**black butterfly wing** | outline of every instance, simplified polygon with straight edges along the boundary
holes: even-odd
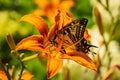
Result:
[[[85,30],[88,20],[85,18],[80,18],[82,19],[78,19],[73,21],[65,26],[60,30],[56,33],[52,40],[51,40],[54,45],[57,46],[58,46],[60,40],[64,41],[63,42],[61,49],[62,54],[63,53],[66,53],[66,50],[64,49],[68,48],[73,49],[71,50],[82,51],[84,53],[89,53],[87,52],[91,50],[88,49],[92,46],[93,48],[93,45],[89,45],[86,39],[84,39],[84,34]]]
[[[65,35],[69,37],[72,41],[74,43],[78,41],[84,37],[84,33],[86,26],[86,25],[88,21],[87,19],[83,18],[82,19],[78,19],[73,21],[69,24],[63,27],[63,31],[65,32]],[[62,33],[62,28],[61,31]]]
[[[73,21],[65,26],[59,31],[58,30],[56,40],[59,39],[64,40],[63,41],[63,47],[65,48],[71,45],[73,49],[76,49],[77,46],[76,46],[74,44],[77,44],[75,43],[79,42],[79,47],[80,45],[79,49],[81,47],[81,43],[80,43],[84,36],[84,32],[86,27],[86,25],[88,21],[87,19],[83,18],[82,19],[78,19]],[[62,38],[61,36],[64,36],[63,39]],[[72,45],[73,45],[74,45],[74,46],[73,46]]]

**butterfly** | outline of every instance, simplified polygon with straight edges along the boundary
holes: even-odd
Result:
[[[74,20],[60,29],[61,30],[57,31],[53,38],[50,40],[51,44],[52,44],[57,47],[59,43],[58,44],[58,40],[64,41],[63,42],[60,52],[61,50],[62,53],[66,53],[66,50],[65,49],[69,47],[71,49],[77,51],[82,51],[84,53],[92,52],[90,51],[90,47],[93,47],[98,48],[96,46],[89,44],[87,40],[84,38],[84,34],[88,20],[89,19],[83,18],[80,19],[78,19]]]

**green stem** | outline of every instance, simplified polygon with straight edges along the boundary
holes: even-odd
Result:
[[[111,64],[112,59],[111,56],[110,51],[108,54],[108,60],[109,58],[108,63],[107,69],[109,69]]]
[[[7,67],[6,73],[8,78],[8,80],[12,80],[11,79],[9,72],[9,65],[6,65]]]
[[[105,57],[107,54],[108,56],[108,63],[107,68],[108,70],[111,64],[111,60],[112,60],[110,51],[109,50],[108,46],[112,39],[112,36],[114,32],[116,27],[114,25],[114,18],[110,10],[108,4],[109,6],[108,2],[107,0],[107,6],[106,6],[101,2],[99,2],[103,7],[109,14],[111,18],[111,24],[110,28],[111,26],[110,37],[107,43],[105,40],[105,39],[104,35],[102,35],[104,42],[104,46],[105,44],[106,51],[102,58],[103,61]],[[99,67],[99,71],[100,69],[102,67]],[[95,79],[97,76],[96,74]]]
[[[67,63],[64,68],[64,80],[70,80],[70,71],[68,67],[69,63],[69,61],[67,61]]]
[[[38,57],[39,54],[34,54],[34,55],[27,57],[21,60],[23,61],[27,61]]]
[[[107,54],[108,50],[108,44],[106,43],[104,35],[103,37],[102,35],[104,43],[106,50],[105,54],[106,52]],[[105,57],[106,55],[106,54],[105,55],[104,53],[102,61]]]
[[[23,72],[25,68],[24,63],[21,61],[20,61],[22,69],[21,67],[21,69],[20,76],[19,74],[19,79],[17,80],[21,80],[21,77]]]
[[[111,19],[111,21],[113,25],[114,19],[111,12],[108,7],[107,7],[102,3],[100,1],[100,3],[104,8],[107,12],[108,10],[109,15],[110,13]]]
[[[109,62],[107,63],[109,63],[108,67],[110,65],[111,61],[110,53],[108,49],[108,46],[110,42],[112,39],[113,32],[115,31],[115,26],[111,26],[110,38],[108,42],[105,42],[105,39],[103,35],[104,42],[106,49],[106,53],[107,53],[109,58]],[[110,13],[111,19],[111,23],[112,21],[111,25],[115,24],[114,23],[114,18],[111,12],[111,10],[110,12],[108,5],[107,7],[103,4],[100,2],[100,3],[104,8],[107,12],[108,10],[109,15]],[[106,54],[104,54],[103,59],[105,58]]]
[[[11,79],[14,80],[16,79],[14,79],[15,77],[15,73],[16,69],[15,71],[15,66],[12,66],[12,70]]]

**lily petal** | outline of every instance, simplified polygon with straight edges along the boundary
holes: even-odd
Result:
[[[43,41],[43,36],[38,35],[35,35],[25,38],[18,43],[15,49],[16,51],[24,49],[29,50],[42,51],[43,49],[42,45]]]
[[[22,75],[21,80],[31,80],[32,79],[34,75],[29,72],[24,72]]]
[[[40,9],[37,9],[32,13],[39,16],[45,16],[46,14],[46,12],[45,11]]]
[[[68,10],[71,10],[69,9],[75,5],[75,4],[73,0],[63,0],[60,5],[61,8],[66,9],[64,10],[71,12]]]
[[[73,19],[68,12],[63,9],[59,8],[57,14],[55,18],[55,21],[58,27],[58,29],[60,29],[64,26],[72,21]],[[58,23],[59,23],[59,24],[58,25]]]
[[[6,76],[5,72],[0,70],[0,80],[8,80],[7,76]]]
[[[54,26],[50,29],[49,38],[53,37],[55,35],[53,34],[57,34],[55,33],[62,28],[63,24],[63,16],[61,16],[61,14],[59,10],[58,9],[57,15],[55,17],[55,26]]]
[[[41,0],[43,1],[39,0],[34,0],[34,2],[42,8],[45,8],[48,3],[49,3],[48,0]]]
[[[90,40],[91,37],[87,30],[85,30],[84,34],[84,38],[87,40]]]
[[[60,30],[62,28],[63,24],[63,18],[64,18],[62,14],[61,16],[62,12],[58,9],[57,14],[55,17],[55,23],[56,21],[55,28],[57,25],[57,29]]]
[[[58,9],[56,14],[57,14],[55,17],[55,26],[50,30],[49,37],[53,37],[54,34],[63,27],[67,24],[71,22],[73,20],[69,15],[69,14],[62,9]]]
[[[48,59],[47,68],[48,78],[50,78],[57,74],[58,72],[61,68],[63,64],[63,63],[62,59],[56,59],[52,57]]]
[[[44,19],[37,15],[33,14],[29,14],[24,16],[20,19],[20,23],[22,21],[26,21],[30,23],[36,28],[38,29],[36,30],[40,30],[38,31],[44,36],[46,36],[48,33],[48,26]]]
[[[68,53],[63,55],[63,58],[68,59],[70,59],[84,66],[93,70],[97,71],[97,67],[93,61],[93,60],[88,57],[85,53],[79,52],[70,52]],[[68,55],[67,56],[67,54],[68,54]]]
[[[60,2],[60,0],[51,0],[51,3],[58,6]]]
[[[71,15],[68,11],[65,10],[60,8],[59,10],[61,15],[62,17],[63,15],[63,26],[64,26],[73,21],[73,19]]]

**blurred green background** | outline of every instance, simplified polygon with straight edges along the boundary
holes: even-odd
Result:
[[[11,51],[7,43],[6,36],[7,34],[11,34],[12,35],[14,39],[16,44],[22,39],[26,37],[34,34],[38,34],[38,32],[29,24],[25,22],[20,23],[19,20],[20,18],[26,14],[30,14],[31,13],[38,7],[34,2],[34,0],[0,0],[0,59],[4,64],[6,63],[10,63],[16,66],[16,68],[19,72],[20,66],[20,62],[16,59],[11,56]],[[98,30],[96,31],[97,26],[96,25],[93,12],[94,7],[95,3],[94,5],[95,0],[75,0],[75,5],[71,10],[72,13],[75,18],[80,18],[84,17],[88,19],[87,29],[89,29],[89,31],[95,35],[93,31],[95,31],[99,34]],[[70,70],[70,80],[93,80],[95,76],[96,73],[94,71],[86,69],[86,68],[74,62],[70,62],[72,63],[68,65]],[[33,59],[33,60],[25,62],[24,63],[26,67],[26,70],[29,71],[34,74],[34,77],[31,79],[34,80],[48,80],[47,78],[46,67],[46,62],[45,60],[43,64],[39,59]],[[113,42],[109,45],[112,45],[113,50],[112,50],[113,52],[112,57],[113,55],[113,60],[112,64],[120,64],[120,58],[118,62],[117,60],[115,59],[120,57],[120,36],[120,35],[119,31],[120,27],[116,27],[116,29]],[[62,69],[56,76],[50,79],[49,80],[63,80]],[[118,70],[116,70],[114,76],[113,74],[112,80],[120,80],[120,71]],[[34,52],[28,51],[23,51],[25,54],[25,56],[29,56],[33,54],[34,54]],[[109,18],[107,18],[103,16],[102,18],[104,22],[106,20],[108,19],[108,23],[103,24],[106,26],[110,25],[109,24]],[[109,32],[108,34],[109,28],[105,26],[107,38],[108,36],[109,38]],[[99,42],[95,39],[91,42]],[[96,36],[100,38],[102,37],[100,36]],[[101,51],[101,53],[103,52],[105,51]],[[74,68],[72,68],[73,66],[74,64]],[[101,14],[104,15],[104,14],[105,13]],[[97,51],[98,50],[94,51],[97,52]],[[120,2],[119,0],[117,1]],[[118,0],[114,0],[116,1]],[[93,43],[95,44],[97,43]],[[118,23],[119,25],[119,22]],[[94,41],[95,40],[97,41]],[[117,53],[114,53],[115,52]],[[103,73],[104,75],[104,72]]]

